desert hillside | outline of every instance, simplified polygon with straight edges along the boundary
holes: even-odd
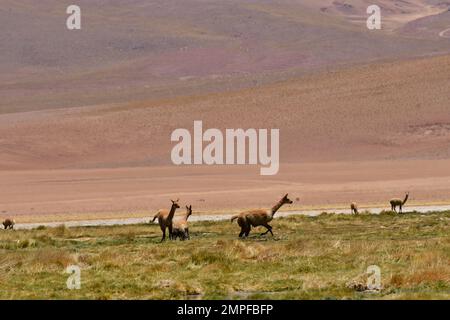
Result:
[[[148,0],[81,0],[76,2],[82,8],[82,31],[68,31],[65,26],[66,10],[71,1],[3,0],[0,9],[0,88],[1,92],[0,113],[126,102],[242,89],[297,77],[315,70],[385,59],[402,59],[450,52],[450,42],[446,33],[439,35],[449,27],[449,1],[414,0],[404,1],[368,0],[341,1],[323,0],[290,1],[256,0],[250,1]],[[375,32],[366,29],[366,7],[371,4],[378,4],[382,9],[383,29]]]
[[[192,131],[194,120],[202,120],[205,128],[280,128],[280,159],[282,163],[318,161],[418,159],[448,159],[450,155],[449,141],[450,123],[449,103],[450,99],[450,55],[404,62],[400,61],[381,64],[372,64],[331,72],[326,72],[262,87],[231,92],[120,104],[8,114],[0,115],[0,167],[5,169],[129,167],[135,166],[171,164],[170,153],[174,144],[170,140],[170,133],[177,128],[187,128]]]

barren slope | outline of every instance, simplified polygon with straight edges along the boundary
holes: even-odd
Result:
[[[177,128],[186,128],[193,130],[193,120],[202,120],[205,128],[281,128],[281,161],[285,163],[324,160],[427,159],[450,158],[450,115],[449,110],[450,56],[411,61],[369,65],[336,72],[327,72],[256,89],[247,89],[229,93],[168,99],[118,105],[92,106],[81,108],[8,114],[0,115],[0,168],[66,168],[111,167],[156,164],[170,164],[170,152],[173,145],[170,141],[170,133]]]
[[[151,1],[81,0],[76,3],[82,8],[82,31],[68,31],[65,26],[66,8],[72,1],[3,0],[0,9],[0,93],[0,113],[51,108],[59,108],[131,101],[209,92],[223,92],[289,78],[312,70],[384,59],[403,58],[450,52],[450,41],[444,37],[439,37],[436,23],[421,23],[420,28],[407,27],[408,32],[393,30],[415,20],[447,10],[445,1],[369,1],[382,6],[385,28],[378,32],[370,32],[365,25],[367,1],[279,1],[265,0],[241,1],[157,0]],[[443,15],[439,24],[446,24]]]

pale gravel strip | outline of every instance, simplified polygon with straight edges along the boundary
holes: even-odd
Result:
[[[149,217],[147,218],[132,218],[116,219],[94,220],[85,220],[75,221],[57,222],[35,223],[30,223],[16,224],[14,229],[32,229],[40,226],[51,227],[56,227],[62,225],[69,227],[103,226],[128,225],[147,223],[152,219]],[[338,214],[351,214],[349,209],[324,209],[322,210],[287,211],[277,213],[275,217],[286,217],[294,215],[316,216],[321,214],[323,212],[332,212]],[[439,206],[409,206],[404,210],[409,212],[414,211],[422,213],[450,211],[450,205],[443,205]],[[209,215],[191,216],[189,221],[193,222],[204,221],[220,221],[229,220],[232,215],[227,215],[222,214],[218,215]],[[369,211],[373,214],[378,214],[387,208],[381,208],[361,208],[360,212]]]

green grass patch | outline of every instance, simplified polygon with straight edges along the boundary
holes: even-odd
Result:
[[[67,228],[63,226],[52,228],[42,227],[32,230],[0,231],[0,299],[249,299],[450,299],[450,212],[425,214],[413,213],[398,215],[386,212],[380,215],[361,214],[356,216],[347,215],[323,214],[316,217],[293,216],[274,220],[272,224],[275,236],[259,236],[260,229],[253,230],[249,239],[238,239],[239,227],[227,221],[190,223],[191,240],[159,243],[161,232],[157,225],[139,225]],[[350,283],[364,285],[367,281],[366,269],[371,265],[380,266],[382,290],[371,293],[358,291]],[[69,275],[64,272],[68,265],[78,265],[81,269],[81,290],[68,290],[65,284]]]

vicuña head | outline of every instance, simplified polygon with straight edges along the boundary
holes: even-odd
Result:
[[[188,205],[190,206],[186,206],[186,221],[192,213],[192,205]]]
[[[291,204],[294,202],[288,198],[288,194],[285,194],[281,200],[280,202],[282,202],[284,204]]]
[[[172,208],[176,208],[174,209],[180,208],[179,203],[178,205],[179,199],[175,200],[177,201],[171,200],[172,204]]]

